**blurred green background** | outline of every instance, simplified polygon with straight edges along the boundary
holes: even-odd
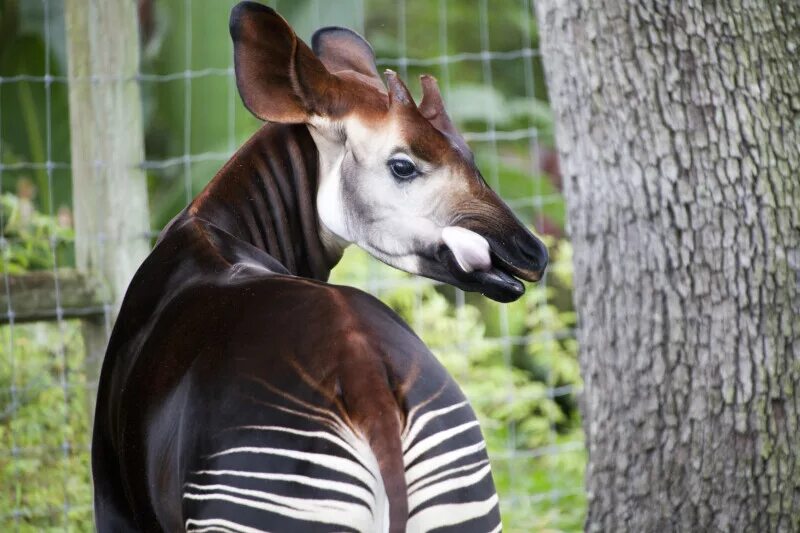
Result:
[[[571,249],[564,237],[564,209],[534,18],[529,0],[436,0],[409,2],[382,0],[287,0],[266,2],[279,10],[306,40],[317,26],[342,25],[361,31],[373,45],[381,68],[391,68],[403,75],[415,96],[419,96],[418,74],[431,73],[439,79],[451,115],[469,139],[485,178],[530,226],[546,236],[554,260],[544,282],[530,288],[521,301],[502,306],[475,295],[396,272],[352,248],[334,272],[332,281],[359,286],[381,297],[413,326],[461,384],[480,417],[494,467],[507,532],[580,531],[584,517],[583,472],[585,460],[576,396],[580,388],[572,304]],[[63,9],[62,0],[0,0],[0,227],[3,277],[72,265],[71,183]],[[86,375],[80,325],[76,320],[0,327],[0,531],[91,530],[91,488],[88,457],[91,424],[87,412],[95,388]],[[146,159],[152,226],[155,233],[201,189],[240,143],[255,131],[259,123],[242,107],[231,76],[231,48],[227,26],[232,0],[138,0],[142,46],[141,83],[145,129]]]

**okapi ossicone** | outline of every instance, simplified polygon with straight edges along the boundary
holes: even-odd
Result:
[[[485,532],[501,530],[498,503],[483,439],[475,416],[456,384],[422,342],[396,314],[372,296],[355,289],[325,283],[346,246],[353,242],[387,264],[502,301],[513,301],[525,292],[521,280],[538,281],[547,263],[547,250],[485,183],[465,142],[448,118],[434,78],[422,76],[423,97],[418,107],[397,74],[386,71],[386,87],[378,74],[371,46],[357,34],[344,28],[321,28],[309,48],[271,8],[245,1],[234,8],[230,21],[237,85],[246,107],[266,123],[224,166],[199,196],[169,224],[130,284],[110,340],[99,385],[92,451],[96,520],[99,531],[293,532],[306,531],[390,531]]]

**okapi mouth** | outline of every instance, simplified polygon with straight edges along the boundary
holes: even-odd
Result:
[[[436,259],[454,279],[443,280],[461,289],[472,292],[479,292],[489,298],[502,303],[512,302],[520,298],[525,292],[525,287],[520,279],[531,282],[539,281],[543,275],[547,261],[547,252],[543,244],[534,238],[537,245],[537,256],[534,260],[527,246],[520,244],[515,236],[511,236],[511,247],[499,240],[491,238],[486,239],[490,246],[491,266],[487,269],[468,272],[462,269],[453,251],[446,245],[441,245],[435,255]]]
[[[492,260],[492,265],[498,267],[517,278],[530,282],[537,282],[542,278],[549,258],[546,247],[541,241],[526,231],[524,235],[515,234],[511,235],[511,247],[507,246],[505,242],[492,237],[485,237],[489,243]]]

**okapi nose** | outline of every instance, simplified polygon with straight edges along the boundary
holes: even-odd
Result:
[[[529,265],[528,269],[537,273],[539,278],[543,275],[549,260],[549,256],[546,246],[537,238],[531,233],[527,231],[523,234],[514,235],[513,240],[520,253],[527,261]]]

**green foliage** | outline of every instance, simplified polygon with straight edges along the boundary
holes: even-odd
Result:
[[[0,196],[0,235],[4,237],[3,259],[0,263],[0,272],[7,272],[11,274],[17,274],[33,270],[49,269],[53,267],[55,250],[56,256],[65,254],[74,237],[72,229],[60,223],[57,218],[41,214],[34,209],[33,202],[28,198],[7,193]]]
[[[536,127],[541,139],[552,141],[553,118],[548,103],[526,96],[507,97],[497,87],[474,83],[460,83],[453,85],[447,97],[447,104],[451,118],[467,128],[483,130],[490,121],[497,130],[509,130]]]
[[[88,448],[90,434],[90,424],[87,408],[91,392],[87,392],[83,366],[84,352],[78,323],[66,322],[60,326],[47,323],[0,328],[0,480],[0,530],[34,531],[63,530],[90,531],[92,522]],[[56,243],[56,253],[62,255],[73,238],[72,230],[62,224],[54,217],[43,215],[34,209],[32,186],[23,180],[20,197],[7,193],[0,197],[0,233],[4,237],[2,271],[14,274],[53,267],[54,253],[51,242]]]
[[[88,391],[84,369],[84,352],[78,323],[66,322],[60,327],[49,324],[38,324],[0,328],[0,479],[0,530],[29,532],[52,531],[92,531],[91,488],[88,450],[91,424],[88,415],[89,397],[94,391]]]
[[[42,193],[37,200],[42,210],[48,213],[58,206],[69,204],[72,186],[66,173],[59,169],[47,173],[46,161],[69,161],[70,154],[67,84],[59,82],[47,84],[43,81],[19,80],[13,83],[3,83],[0,92],[0,163],[12,165],[20,163],[35,163],[33,170],[3,170],[1,193],[11,188],[18,179],[31,179]],[[66,72],[63,17],[63,2],[47,2],[47,10],[44,2],[23,0],[0,0],[0,77],[25,76],[41,78],[48,74],[54,77],[64,76]]]

